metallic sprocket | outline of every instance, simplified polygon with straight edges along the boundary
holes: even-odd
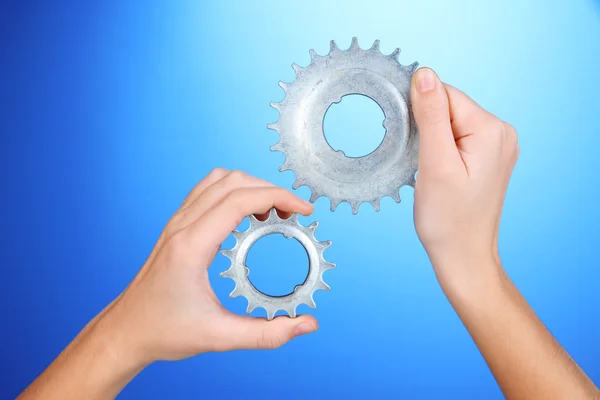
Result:
[[[285,98],[279,103],[272,102],[271,106],[279,111],[280,119],[267,127],[280,133],[280,140],[270,150],[284,153],[286,159],[279,171],[293,170],[297,176],[292,188],[307,186],[312,190],[311,203],[323,195],[330,199],[332,212],[342,202],[349,202],[355,215],[361,203],[368,202],[379,212],[381,198],[391,196],[396,202],[400,202],[399,189],[406,184],[414,187],[417,168],[419,140],[417,127],[413,116],[410,101],[411,79],[419,63],[403,66],[398,62],[399,48],[389,55],[383,55],[379,49],[379,40],[375,41],[370,49],[364,50],[359,47],[357,39],[353,37],[350,48],[341,51],[332,40],[329,53],[323,57],[310,50],[311,64],[304,68],[292,63],[297,78],[291,83],[278,82],[285,92]],[[343,152],[333,150],[325,139],[323,128],[323,120],[328,109],[332,104],[341,102],[343,95],[360,94],[373,99],[381,108],[385,116],[383,125],[387,133],[378,149],[363,157],[355,158],[346,157]]]
[[[273,319],[276,312],[282,310],[288,313],[292,318],[296,317],[296,309],[298,305],[305,304],[313,308],[317,307],[312,296],[316,290],[330,290],[329,286],[323,281],[323,273],[330,269],[335,268],[335,264],[327,262],[323,256],[323,251],[331,245],[331,241],[319,242],[314,234],[319,223],[315,222],[308,226],[304,226],[299,223],[297,214],[293,214],[289,219],[281,219],[273,208],[271,210],[267,220],[261,221],[250,215],[250,227],[244,232],[236,231],[232,232],[236,240],[236,244],[231,250],[224,250],[220,252],[231,260],[231,267],[219,275],[232,279],[235,283],[235,287],[229,296],[234,297],[243,296],[248,300],[247,313],[251,313],[255,309],[260,307],[265,309],[269,320]],[[281,233],[287,238],[294,238],[303,246],[307,253],[309,261],[309,270],[305,281],[301,284],[296,286],[290,294],[282,296],[271,296],[263,293],[253,286],[248,277],[250,271],[245,264],[248,251],[255,242],[266,235]]]

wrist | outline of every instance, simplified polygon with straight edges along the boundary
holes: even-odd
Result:
[[[501,288],[507,278],[502,267],[499,257],[496,253],[470,253],[454,254],[447,251],[443,257],[430,257],[437,278],[443,291],[450,300],[455,297],[476,296],[492,289]]]

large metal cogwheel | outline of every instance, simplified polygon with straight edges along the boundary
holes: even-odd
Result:
[[[250,215],[250,227],[246,232],[234,231],[233,234],[236,239],[236,245],[231,250],[224,250],[220,252],[231,260],[231,268],[221,273],[221,277],[231,278],[235,283],[235,289],[230,293],[231,298],[243,296],[248,300],[247,314],[259,307],[265,308],[269,320],[273,319],[276,312],[282,310],[288,313],[292,318],[296,317],[296,307],[301,304],[306,304],[313,308],[317,307],[312,296],[316,290],[329,290],[329,286],[323,281],[323,273],[336,266],[326,261],[323,257],[324,250],[331,245],[330,241],[320,242],[316,239],[314,233],[318,225],[317,221],[306,227],[300,224],[296,213],[287,219],[281,219],[272,208],[266,221],[261,221]],[[306,251],[309,259],[309,272],[304,282],[294,288],[293,292],[284,296],[270,296],[260,291],[254,287],[248,278],[250,271],[245,264],[248,251],[255,242],[266,235],[280,233],[287,238],[293,238],[299,241]]]
[[[285,92],[284,100],[270,105],[281,113],[279,120],[267,127],[280,133],[280,140],[270,150],[282,152],[287,157],[279,171],[292,170],[297,174],[293,189],[306,185],[312,190],[311,203],[323,195],[330,199],[332,212],[342,202],[349,202],[355,215],[363,202],[370,202],[375,210],[379,211],[381,198],[391,196],[396,202],[400,202],[399,189],[406,184],[414,187],[418,160],[418,130],[411,110],[410,97],[411,80],[418,64],[403,66],[398,61],[399,49],[386,56],[380,52],[378,39],[369,50],[360,49],[357,39],[353,38],[350,48],[341,51],[332,40],[329,53],[323,57],[310,50],[311,64],[305,68],[292,64],[297,77],[293,83],[278,82]],[[326,141],[323,130],[323,120],[328,109],[332,104],[341,102],[343,95],[360,94],[373,99],[384,111],[386,135],[380,146],[370,154],[359,158],[349,158],[341,151],[334,151]]]

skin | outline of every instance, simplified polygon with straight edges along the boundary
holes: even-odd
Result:
[[[504,272],[498,252],[498,228],[506,190],[518,155],[517,135],[513,128],[481,108],[462,92],[441,82],[432,70],[424,68],[415,73],[411,95],[414,115],[420,130],[421,147],[415,197],[414,217],[417,233],[426,250],[442,288],[479,348],[506,397],[510,399],[600,399],[599,390],[549,333]],[[92,320],[46,370],[20,395],[19,400],[44,399],[112,399],[145,367],[157,360],[178,360],[204,353],[244,349],[274,349],[301,335],[315,331],[318,326],[314,318],[305,315],[297,318],[277,317],[273,321],[231,314],[221,306],[209,283],[207,270],[225,238],[246,216],[254,214],[261,220],[273,206],[286,218],[292,211],[308,216],[314,208],[286,190],[240,172],[215,169],[195,187],[166,226],[149,258],[125,291]]]

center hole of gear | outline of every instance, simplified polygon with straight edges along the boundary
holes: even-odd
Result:
[[[382,124],[385,118],[383,111],[375,101],[364,95],[353,94],[344,96],[341,102],[330,106],[326,113],[323,124],[324,135],[331,148],[337,151],[342,150],[347,157],[355,158],[363,157],[375,151],[382,142],[385,136],[385,129]]]
[[[305,248],[295,239],[287,239],[281,234],[272,234],[259,239],[249,250],[246,259],[246,265],[250,271],[248,278],[251,284],[258,290],[265,294],[272,296],[284,296],[292,293],[295,286],[304,283],[309,271],[309,261]]]

